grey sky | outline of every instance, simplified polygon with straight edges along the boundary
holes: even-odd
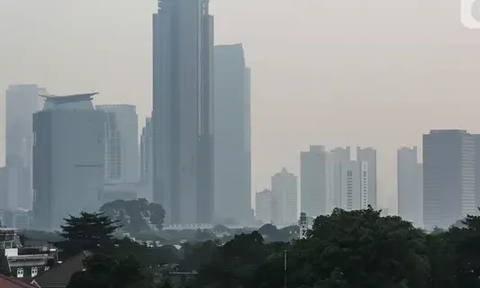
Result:
[[[396,148],[401,145],[421,145],[421,134],[432,128],[463,128],[480,133],[480,119],[478,93],[480,86],[480,32],[463,28],[459,21],[459,2],[453,0],[213,0],[211,6],[215,18],[216,44],[244,43],[248,65],[252,68],[252,107],[253,189],[259,190],[270,185],[270,176],[285,166],[295,173],[299,173],[299,153],[311,144],[376,146],[379,150],[379,189],[381,206],[389,205],[394,210],[396,186]],[[51,93],[71,93],[95,90],[101,92],[95,103],[135,103],[143,119],[151,107],[151,15],[155,10],[156,0],[0,0],[0,87],[18,83],[37,83],[47,87]],[[0,145],[0,154],[4,155],[4,141]],[[2,123],[0,133],[4,138],[4,127]],[[5,115],[2,101],[0,115]]]

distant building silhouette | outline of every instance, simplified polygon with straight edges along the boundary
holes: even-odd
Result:
[[[95,110],[91,100],[94,94],[82,94],[67,96],[49,96],[45,98],[44,110],[34,114],[33,121],[34,144],[33,153],[33,185],[35,193],[33,209],[35,228],[40,229],[58,229],[68,215],[77,215],[81,210],[94,211],[99,208],[99,199],[104,183],[104,166],[103,161],[105,145],[104,140],[104,133],[105,113],[99,110]]]
[[[357,160],[359,163],[366,162],[368,165],[368,204],[372,206],[372,208],[377,209],[377,151],[371,147],[365,148],[357,147]]]
[[[8,172],[8,177],[6,193],[4,196],[5,203],[4,208],[14,210],[18,208],[28,209],[32,209],[32,200],[33,196],[32,187],[32,147],[33,143],[32,134],[32,115],[39,110],[38,94],[46,94],[46,89],[34,84],[26,84],[24,85],[13,85],[9,86],[6,92],[6,120],[5,124],[6,132],[6,156],[5,161]]]
[[[475,144],[474,137],[466,131],[462,130],[433,130],[428,134],[423,135],[423,190],[424,194],[423,205],[423,220],[425,229],[430,230],[435,227],[446,228],[467,215],[477,213],[475,198]]]
[[[297,196],[298,192],[297,185],[297,178],[294,174],[290,173],[284,168],[280,172],[275,174],[272,178],[272,221],[277,225],[283,225],[296,223],[298,218]]]
[[[260,221],[266,224],[267,223],[271,223],[272,221],[272,191],[267,189],[263,190],[263,191],[256,193],[255,208],[255,216],[256,220]]]
[[[150,117],[147,117],[145,123],[145,125],[142,130],[140,141],[140,163],[141,179],[141,183],[146,186],[149,191],[148,195],[152,194],[147,200],[152,201],[153,193],[153,135],[152,122]]]
[[[105,126],[105,181],[112,183],[116,182],[127,183],[136,183],[140,179],[139,175],[140,171],[139,162],[138,125],[138,115],[136,111],[136,106],[124,104],[115,104],[113,105],[97,105],[96,108],[106,112],[107,116],[107,120]]]
[[[163,0],[159,2],[158,12],[153,15],[153,111],[152,115],[154,142],[154,202],[162,204],[166,211],[166,223],[171,224],[212,223],[214,210],[213,171],[213,95],[212,91],[213,45],[213,18],[209,13],[207,0],[198,1],[184,0]]]
[[[217,219],[233,219],[238,223],[246,224],[252,222],[251,207],[251,160],[250,127],[250,70],[246,68],[242,44],[214,46],[215,70],[214,111],[215,119],[214,132],[215,186],[215,212]]]
[[[301,210],[313,217],[331,213],[333,208],[334,172],[334,166],[332,154],[326,150],[325,146],[310,146],[310,150],[305,152],[301,152],[301,170],[300,175],[301,197]]]
[[[423,183],[422,179],[423,171],[423,165],[417,162],[417,147],[409,148],[403,147],[397,150],[397,169],[398,215],[407,221],[411,222],[418,227],[423,227]]]

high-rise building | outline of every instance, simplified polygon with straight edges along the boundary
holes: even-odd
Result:
[[[107,120],[105,124],[105,131],[106,135],[105,140],[105,181],[110,182],[135,183],[139,181],[140,177],[138,133],[138,115],[136,111],[136,106],[124,104],[118,104],[114,105],[97,105],[96,108],[107,113]]]
[[[290,173],[284,168],[280,172],[275,174],[272,178],[272,221],[277,225],[282,225],[296,223],[299,216],[297,206],[297,178],[294,174]]]
[[[357,160],[360,165],[363,161],[364,162],[368,163],[368,181],[369,185],[368,189],[368,204],[372,206],[373,209],[377,209],[377,153],[375,149],[371,148],[366,148],[362,149],[361,147],[357,147]]]
[[[36,228],[45,230],[58,229],[67,215],[77,215],[82,211],[96,211],[99,207],[99,197],[104,187],[104,132],[105,112],[95,109],[91,101],[95,93],[86,94],[63,96],[46,96],[43,110],[34,114],[33,121],[34,144],[33,149],[33,180],[34,194],[33,217]]]
[[[142,129],[140,141],[140,156],[141,154],[140,160],[141,182],[151,187],[152,186],[153,172],[153,132],[151,118],[147,116],[145,123],[145,125]]]
[[[8,195],[9,193],[9,205],[15,205],[7,208],[11,209],[15,209],[19,208],[32,209],[32,182],[31,178],[32,156],[32,115],[39,110],[38,99],[38,94],[46,94],[46,89],[34,84],[26,84],[24,85],[13,85],[9,86],[6,92],[6,154],[5,162],[9,172]]]
[[[423,221],[425,229],[430,230],[436,227],[443,228],[448,227],[469,214],[472,215],[477,213],[475,198],[475,144],[474,137],[466,131],[462,130],[433,130],[428,134],[423,135]]]
[[[340,173],[340,195],[341,203],[340,208],[347,210],[353,210],[366,209],[368,206],[369,185],[368,178],[369,171],[367,162],[350,161],[341,162]]]
[[[272,221],[272,191],[267,189],[263,190],[263,191],[256,193],[255,212],[255,216],[256,220],[260,221],[266,224],[267,223],[271,223]]]
[[[342,198],[341,200],[343,186],[342,179],[342,166],[347,165],[341,163],[349,163],[351,160],[350,147],[343,148],[338,147],[331,150],[331,154],[333,165],[334,173],[333,180],[334,181],[333,188],[333,208],[342,208]]]
[[[215,117],[214,134],[214,144],[215,178],[214,182],[215,198],[215,215],[219,221],[230,219],[238,223],[245,224],[252,220],[251,213],[251,174],[250,164],[251,160],[250,143],[250,99],[249,78],[250,74],[245,65],[244,52],[241,44],[215,46],[215,66],[214,113]]]
[[[321,215],[327,214],[332,212],[334,201],[334,166],[332,154],[326,150],[325,146],[310,146],[310,150],[306,152],[301,152],[301,170],[300,174],[301,198],[301,210],[314,217]]]
[[[212,223],[214,210],[213,171],[213,77],[213,18],[209,13],[208,0],[163,0],[159,2],[158,12],[153,15],[153,111],[152,116],[154,143],[154,202],[162,204],[166,212],[166,223],[188,224],[195,223]]]
[[[397,170],[398,214],[401,217],[405,220],[413,223],[417,227],[423,227],[423,192],[422,173],[423,166],[417,162],[417,147],[410,148],[404,147],[397,150]]]

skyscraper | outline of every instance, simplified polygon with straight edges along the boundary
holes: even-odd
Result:
[[[213,18],[209,13],[208,0],[163,0],[158,3],[158,12],[153,15],[153,111],[152,115],[154,143],[154,202],[162,204],[166,211],[166,222],[182,224],[199,223],[212,223],[214,210],[213,173],[213,79],[212,75],[213,61]]]
[[[114,105],[97,105],[96,108],[107,113],[107,120],[105,126],[106,137],[105,138],[105,149],[106,153],[105,157],[106,181],[109,182],[135,183],[139,181],[140,168],[139,163],[138,125],[138,115],[136,111],[136,106],[124,104],[118,104]]]
[[[32,183],[31,178],[33,134],[32,131],[32,115],[38,111],[38,94],[46,94],[46,89],[34,84],[26,84],[24,85],[13,85],[9,86],[6,92],[6,156],[5,161],[8,172],[8,208],[13,209],[21,208],[28,209],[32,208]]]
[[[94,94],[80,94],[82,95],[59,96],[46,96],[44,109],[34,114],[33,121],[34,142],[33,151],[33,177],[34,199],[33,212],[36,229],[58,229],[67,215],[76,215],[81,211],[96,211],[99,207],[99,197],[104,185],[104,129],[105,113],[95,109],[91,101]]]
[[[417,147],[410,148],[404,147],[397,150],[397,171],[398,215],[407,221],[411,222],[418,227],[423,227],[423,192],[422,173],[423,166],[417,162]]]
[[[275,174],[272,178],[272,221],[277,225],[282,225],[296,223],[298,216],[299,216],[297,206],[297,178],[294,174],[290,173],[284,168],[280,172]]]
[[[310,146],[310,150],[306,152],[301,152],[301,170],[300,174],[301,198],[301,211],[304,212],[313,217],[330,213],[333,208],[334,198],[333,192],[334,178],[334,166],[332,154],[327,151],[324,146]]]
[[[349,163],[351,160],[350,147],[343,148],[338,147],[331,150],[334,173],[333,180],[334,181],[333,188],[333,208],[338,207],[338,208],[342,207],[342,186],[343,188],[342,179],[342,166],[347,165],[344,163]]]
[[[145,125],[142,130],[140,141],[140,160],[141,182],[151,187],[152,186],[153,168],[153,131],[152,127],[151,118],[147,116],[145,123]]]
[[[256,193],[255,208],[255,216],[256,220],[260,221],[266,224],[266,223],[270,223],[272,220],[272,191],[267,189],[263,190],[263,191]]]
[[[377,209],[377,154],[376,150],[370,147],[362,149],[361,147],[357,147],[357,160],[360,166],[362,162],[366,162],[368,165],[368,181],[369,185],[368,190],[368,204],[372,206],[373,209]]]
[[[347,210],[353,210],[366,209],[368,206],[369,187],[368,176],[369,172],[368,167],[369,167],[367,162],[351,161],[341,161],[340,168],[340,175],[339,190],[341,202],[339,208]]]
[[[251,209],[251,201],[250,164],[251,160],[250,145],[250,94],[249,83],[250,71],[246,69],[243,48],[241,44],[216,46],[214,52],[215,64],[214,109],[215,119],[214,132],[215,138],[214,142],[215,180],[215,214],[220,221],[230,219],[243,224],[247,223],[252,220]]]
[[[423,135],[423,190],[424,194],[423,207],[423,218],[424,228],[430,230],[435,227],[444,228],[448,227],[464,217],[468,214],[472,215],[477,213],[475,198],[475,145],[473,136],[466,131],[462,130],[433,130],[428,134]]]

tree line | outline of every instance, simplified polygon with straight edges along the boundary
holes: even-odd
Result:
[[[390,288],[469,288],[480,287],[480,216],[467,216],[461,224],[444,231],[438,230],[434,233],[427,233],[396,216],[381,217],[380,212],[370,208],[365,210],[347,211],[336,209],[329,215],[317,217],[306,239],[286,242],[266,241],[260,231],[237,235],[225,244],[212,240],[185,243],[180,250],[168,245],[157,248],[149,248],[126,239],[118,240],[112,236],[120,224],[101,213],[83,213],[79,216],[66,219],[62,235],[66,240],[58,244],[66,253],[72,255],[84,249],[95,253],[85,261],[85,270],[74,275],[68,287],[157,288],[175,287],[181,283],[181,287],[232,288],[276,288],[280,287],[313,288],[381,287]],[[171,271],[195,272],[188,281],[178,282]]]

